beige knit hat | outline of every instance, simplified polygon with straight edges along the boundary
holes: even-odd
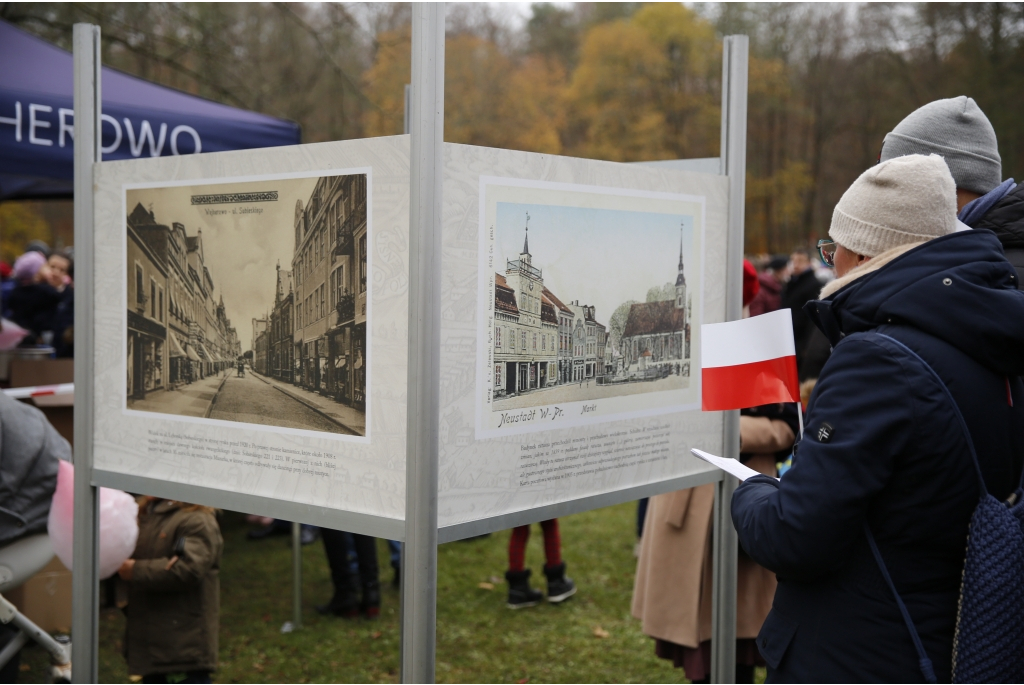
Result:
[[[847,189],[834,209],[829,235],[836,243],[858,254],[871,257],[901,245],[925,241],[954,232],[956,228],[956,188],[949,170],[942,157],[935,154],[925,155],[914,154],[891,159],[868,169]]]

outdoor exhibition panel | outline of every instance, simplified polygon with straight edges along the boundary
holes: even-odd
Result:
[[[718,175],[445,143],[439,406],[439,540],[449,540],[719,480],[721,476],[688,454],[691,446],[722,453],[723,414],[701,412],[699,325],[724,321],[728,178]]]
[[[409,138],[395,137],[184,157],[102,163],[96,167],[95,480],[99,484],[397,538],[404,538]],[[439,347],[439,525],[442,541],[718,480],[718,472],[688,455],[690,447],[722,452],[722,414],[700,412],[699,325],[724,320],[727,178],[715,175],[445,143],[441,321]]]
[[[405,497],[405,404],[407,337],[407,263],[409,212],[409,138],[398,137],[99,164],[95,168],[95,483],[102,485],[351,530],[401,540]]]
[[[699,325],[740,318],[747,38],[725,38],[721,175],[443,143],[444,5],[424,3],[413,7],[410,135],[250,151],[103,162],[99,27],[75,26],[75,209],[80,281],[76,303],[76,424],[74,640],[75,682],[96,682],[98,485],[405,541],[402,565],[402,681],[434,681],[437,543],[687,487],[716,482],[712,667],[714,680],[730,679],[735,661],[735,534],[727,518],[733,480],[687,453],[691,447],[738,457],[738,412],[701,413]]]

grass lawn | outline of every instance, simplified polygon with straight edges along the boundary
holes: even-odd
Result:
[[[473,541],[449,543],[438,548],[437,682],[682,682],[684,673],[654,656],[652,640],[643,635],[629,612],[634,572],[635,504],[625,504],[561,519],[563,556],[580,592],[563,604],[512,611],[505,607],[508,531]],[[303,630],[282,635],[280,626],[291,617],[291,560],[288,536],[248,542],[243,515],[227,512],[220,518],[225,545],[221,574],[220,666],[214,682],[399,682],[399,594],[391,586],[386,543],[379,541],[383,601],[380,621],[346,620],[318,616],[313,605],[328,600],[331,590],[327,565],[321,542],[303,549]],[[100,622],[100,682],[131,682],[121,653],[124,619],[118,610],[103,610]],[[21,682],[45,682],[47,658],[38,647],[27,647],[22,653]],[[540,526],[533,526],[526,562],[534,569],[534,586],[542,586],[543,547]]]

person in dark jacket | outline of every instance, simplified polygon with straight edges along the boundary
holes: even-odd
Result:
[[[146,498],[139,510],[139,534],[134,556],[124,562],[118,572],[121,579],[128,582],[127,624],[124,647],[129,673],[143,676],[143,683],[209,683],[218,661],[219,605],[219,571],[223,542],[215,514],[211,508],[169,500]]]
[[[74,286],[68,285],[61,294],[61,298],[55,310],[52,321],[53,337],[52,341],[55,351],[55,356],[59,358],[74,358]]]
[[[804,304],[818,297],[822,286],[813,267],[812,251],[806,248],[799,248],[792,253],[790,260],[791,277],[782,290],[780,300],[781,308],[789,308],[792,312],[796,355],[801,381],[816,374],[808,375],[805,369],[810,351],[816,342],[816,336],[820,337],[810,319],[803,310]],[[815,370],[820,369],[820,364]]]
[[[929,102],[906,117],[885,137],[880,155],[880,162],[903,155],[936,153],[944,158],[956,183],[958,218],[967,227],[992,230],[1000,240],[1007,258],[1017,271],[1018,285],[1024,277],[1024,185],[1016,184],[1013,178],[1002,180],[1001,160],[995,131],[987,117],[972,98],[961,96]]]
[[[922,682],[917,653],[897,605],[870,550],[865,531],[869,527],[941,682],[948,682],[968,524],[980,494],[966,439],[944,388],[918,358],[930,365],[949,389],[969,427],[989,493],[1005,499],[1019,484],[1024,456],[1024,296],[995,234],[985,230],[956,232],[954,185],[940,157],[913,155],[885,162],[867,171],[849,189],[835,209],[830,235],[837,243],[833,257],[838,277],[807,310],[835,347],[809,402],[805,437],[797,446],[794,464],[780,482],[758,475],[741,484],[733,496],[732,515],[743,549],[780,579],[772,609],[756,641],[774,682]]]
[[[1016,184],[1009,187],[1002,183],[1001,186],[978,200],[992,199],[992,204],[977,218],[963,215],[971,210],[971,206],[965,206],[960,220],[976,229],[986,229],[994,232],[1002,244],[1005,256],[1016,269],[1018,286],[1024,278],[1024,185]],[[984,209],[984,204],[977,209]]]
[[[45,257],[38,252],[31,251],[24,254],[16,260],[12,276],[16,284],[9,296],[7,304],[13,322],[31,332],[20,344],[29,345],[42,343],[42,334],[52,330],[53,317],[62,293],[49,282],[51,273]]]

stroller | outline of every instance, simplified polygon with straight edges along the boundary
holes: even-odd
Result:
[[[52,676],[53,682],[71,683],[71,641],[61,642],[51,636],[18,611],[2,594],[19,586],[45,567],[54,556],[48,535],[37,534],[18,539],[0,549],[0,623],[13,626],[18,632],[0,651],[0,669],[7,665],[23,646],[31,640],[43,647],[53,658]]]
[[[44,531],[55,487],[59,460],[71,461],[70,445],[60,436],[38,409],[21,402],[0,391],[0,462],[6,466],[1,475],[7,491],[17,493],[14,502],[4,502],[8,509],[0,520],[0,623],[12,627],[18,632],[0,649],[0,669],[7,665],[28,641],[36,642],[50,653],[55,663],[53,677],[56,682],[70,682],[70,643],[60,643],[25,616],[1,594],[21,585],[48,564],[55,555],[49,537]]]

